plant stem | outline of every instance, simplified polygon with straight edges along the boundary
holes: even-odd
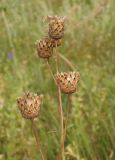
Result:
[[[60,153],[61,151],[59,158],[61,160],[63,160],[64,156],[64,120],[63,113],[62,102],[61,91],[59,85],[58,88],[58,97],[59,107],[60,121],[61,136],[60,139]],[[58,74],[59,72],[58,65],[59,55],[57,51],[57,44],[55,49],[56,59],[56,70]]]
[[[63,121],[64,123],[63,118],[63,114],[62,103],[61,92],[60,87],[56,86],[58,87],[58,97],[59,107],[60,121],[61,132],[60,143],[60,154],[58,159],[63,159],[64,151],[64,128]],[[57,85],[56,81],[54,76],[50,65],[48,60],[47,59],[47,63],[49,71],[51,75],[54,80],[56,85]],[[58,64],[56,60],[56,67],[57,73],[58,71],[58,65],[57,64]],[[57,54],[56,56],[58,56]]]
[[[69,94],[67,98],[67,111],[65,121],[64,134],[64,142],[66,137],[67,131],[67,126],[69,118],[69,114],[71,111],[70,112],[71,107],[70,109],[70,103],[71,95]]]
[[[64,125],[63,121],[64,123],[63,112],[62,104],[61,91],[59,86],[58,89],[58,96],[59,106],[60,120],[61,133],[60,142],[60,149],[61,153],[59,154],[61,154],[61,158],[59,159],[63,159],[64,155]]]
[[[59,53],[58,54],[59,56],[68,66],[69,67],[73,70],[75,70],[75,68],[71,62],[63,55]]]
[[[41,155],[42,160],[45,160],[41,149],[40,146],[39,141],[40,143],[39,139],[36,128],[35,124],[34,119],[31,119],[32,124],[32,128],[35,139],[36,140],[37,148]]]
[[[57,85],[55,78],[50,65],[49,62],[48,58],[46,61],[46,62],[50,73],[56,85]]]
[[[59,72],[58,65],[58,60],[59,56],[57,52],[57,45],[56,43],[55,51],[56,57],[55,62],[56,60],[56,72],[58,73]]]
[[[64,156],[64,123],[63,112],[62,103],[61,92],[60,87],[56,86],[58,87],[58,99],[59,107],[60,121],[60,128],[61,132],[60,143],[60,152],[59,159],[62,160]],[[48,68],[51,75],[54,80],[56,85],[57,85],[57,83],[54,76],[50,65],[48,60],[45,62],[47,62]],[[55,61],[56,59],[56,72],[59,73],[58,64],[58,60],[59,56],[57,52],[56,53],[57,46],[57,44],[55,50],[56,57]]]

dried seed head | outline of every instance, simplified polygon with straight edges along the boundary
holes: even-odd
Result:
[[[59,86],[62,92],[68,94],[72,93],[76,91],[78,82],[80,78],[80,74],[77,72],[71,72],[67,73],[65,72],[61,72],[63,73],[59,73],[56,75],[56,79],[57,83]]]
[[[64,33],[64,23],[65,19],[63,16],[63,18],[56,16],[47,16],[47,19],[49,23],[49,32],[48,33],[51,38],[56,39],[61,39],[63,37]]]
[[[32,119],[33,118],[38,117],[40,110],[40,106],[42,102],[43,96],[44,95],[39,95],[39,96],[36,94],[29,92],[27,93],[26,93],[21,97],[17,99],[17,103],[19,108],[21,112],[23,117],[28,119]]]
[[[46,58],[44,59],[51,57],[53,53],[53,46],[52,41],[48,38],[44,38],[44,39],[39,41],[37,44],[37,51],[38,55],[42,58]]]

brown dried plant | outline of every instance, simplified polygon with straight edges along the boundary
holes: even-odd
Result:
[[[62,55],[57,52],[57,47],[61,45],[64,34],[65,28],[65,17],[51,16],[47,16],[46,19],[48,23],[48,32],[45,41],[39,41],[37,45],[37,52],[39,57],[45,59],[50,73],[55,82],[56,85],[58,90],[58,100],[60,120],[60,142],[60,152],[57,159],[59,160],[63,160],[64,158],[64,145],[65,133],[66,125],[64,129],[64,117],[62,105],[62,101],[61,92],[68,94],[74,93],[77,89],[78,83],[80,76],[81,75],[77,72],[71,72],[65,73],[67,72],[61,73],[63,72],[59,73],[59,66],[58,61],[60,57],[73,69],[74,68],[70,62]],[[56,54],[56,74],[55,77],[52,71],[52,68],[49,62],[49,58],[51,58],[53,54]],[[45,55],[49,55],[50,56],[45,56]],[[52,55],[52,51],[54,52]],[[47,40],[47,44],[46,42]]]
[[[30,119],[32,123],[32,127],[33,133],[34,134],[37,146],[37,148],[41,155],[41,159],[44,160],[44,157],[41,149],[40,146],[39,142],[40,142],[37,132],[34,119],[38,117],[40,113],[41,106],[43,97],[43,95],[39,95],[39,97],[37,94],[30,92],[25,93],[23,96],[22,96],[17,99],[17,104],[20,111],[22,115],[25,119]]]
[[[79,73],[74,71],[72,72],[60,72],[59,70],[59,66],[58,61],[60,57],[67,63],[69,67],[73,69],[74,68],[68,59],[67,59],[57,52],[57,47],[61,45],[64,34],[65,28],[65,19],[64,17],[52,16],[47,16],[46,18],[48,22],[48,32],[46,36],[42,40],[38,41],[37,42],[36,47],[37,53],[40,58],[44,59],[48,67],[50,73],[52,77],[53,78],[58,91],[58,107],[60,118],[60,151],[58,156],[57,157],[58,160],[62,160],[65,159],[64,148],[64,142],[66,134],[66,128],[68,116],[66,117],[65,126],[64,125],[64,116],[62,104],[62,98],[61,94],[64,93],[69,95],[73,93],[77,90],[78,86],[78,82],[80,78],[80,74]],[[17,103],[20,111],[23,117],[27,119],[30,119],[32,123],[32,127],[35,138],[36,139],[37,147],[39,150],[41,155],[41,159],[44,160],[44,156],[40,148],[39,142],[40,142],[38,137],[37,132],[34,121],[35,118],[39,116],[42,101],[43,97],[42,95],[37,96],[39,95],[29,92],[27,92],[21,97],[17,99]],[[52,56],[54,53],[56,57],[56,72],[54,75],[52,71],[52,66],[50,65],[49,60]]]

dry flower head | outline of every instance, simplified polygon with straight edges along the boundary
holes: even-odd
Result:
[[[28,92],[26,93],[21,97],[18,98],[17,101],[18,106],[21,112],[23,117],[28,119],[32,119],[36,117],[38,117],[40,110],[41,107],[40,106],[42,102],[43,96],[44,95],[39,95],[38,97],[38,95],[31,92]]]
[[[78,82],[80,78],[80,74],[77,72],[71,72],[65,73],[67,72],[60,72],[62,73],[58,73],[56,76],[56,78],[57,84],[58,84],[60,88],[63,93],[70,94],[76,91]]]
[[[48,30],[49,37],[53,38],[54,39],[61,39],[63,37],[64,33],[64,25],[65,17],[53,16],[47,16],[47,19],[49,23],[49,32]]]
[[[50,39],[46,37],[44,39],[37,42],[37,52],[39,56],[39,57],[47,59],[45,58],[47,58],[51,57],[53,53],[53,45],[51,39]]]

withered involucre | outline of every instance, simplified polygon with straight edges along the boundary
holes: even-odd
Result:
[[[67,72],[60,72],[62,73],[58,73],[56,76],[56,79],[57,83],[59,86],[62,92],[68,94],[74,93],[77,89],[79,78],[80,80],[80,74],[77,72],[71,72],[65,73]]]
[[[39,56],[39,57],[47,59],[51,57],[53,53],[53,45],[51,39],[47,38],[43,38],[45,39],[38,41],[37,46],[37,52]]]
[[[21,112],[23,117],[28,119],[32,119],[38,117],[39,115],[40,110],[43,97],[43,95],[39,95],[38,97],[38,95],[31,92],[28,92],[26,93],[21,97],[18,98],[17,101],[18,106]]]
[[[48,16],[47,18],[49,23],[49,32],[48,30],[49,37],[53,38],[54,39],[61,39],[63,37],[64,33],[65,26],[64,21],[65,23],[65,17],[52,16]]]

